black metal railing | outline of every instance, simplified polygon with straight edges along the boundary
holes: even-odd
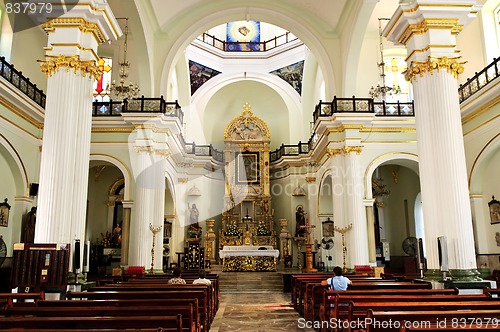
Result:
[[[0,76],[4,77],[8,81],[12,84],[27,96],[43,108],[45,108],[46,100],[46,96],[42,90],[37,87],[34,83],[30,82],[30,79],[24,76],[21,71],[16,70],[13,64],[8,63],[3,56],[0,56]]]
[[[310,149],[310,147],[309,143],[304,143],[300,142],[296,145],[286,145],[282,144],[280,148],[279,148],[274,151],[270,152],[270,162],[274,162],[280,159],[284,156],[297,156],[301,154],[305,154],[309,153]]]
[[[229,42],[221,40],[216,37],[209,34],[205,33],[197,37],[197,40],[203,41],[202,42],[225,52],[263,52],[271,50],[275,48],[297,40],[298,38],[288,32],[285,33],[285,34],[275,37],[267,41],[259,42]]]
[[[194,143],[185,143],[185,152],[188,154],[192,154],[196,156],[208,156],[212,157],[215,161],[222,163],[224,162],[224,156],[223,151],[220,151],[214,148],[211,144],[209,145],[197,145],[193,142]]]
[[[352,98],[339,98],[335,97],[331,102],[326,102],[320,101],[315,107],[313,114],[314,123],[321,117],[329,117],[336,113],[352,112],[363,113],[373,113],[377,116],[414,116],[414,102],[399,102],[391,103],[383,101],[381,102],[376,102],[371,98],[357,98],[353,96]]]
[[[490,64],[482,70],[480,72],[476,72],[474,76],[466,81],[466,83],[460,85],[458,90],[459,94],[459,99],[460,103],[461,103],[479,91],[485,86],[491,82],[495,79],[500,76],[499,68],[500,64],[500,57],[498,57]]]
[[[170,117],[177,117],[182,124],[184,115],[180,105],[179,106],[178,101],[170,102],[165,101],[163,97],[157,98],[147,98],[143,96],[139,98],[125,99],[122,101],[115,101],[111,100],[108,102],[93,102],[92,113],[93,116],[119,116],[123,113],[143,112],[150,113],[162,113]]]

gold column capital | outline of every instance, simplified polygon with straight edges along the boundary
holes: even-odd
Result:
[[[315,183],[316,181],[316,177],[306,177],[305,179],[307,183]]]
[[[99,79],[103,71],[97,66],[96,60],[81,60],[79,55],[72,55],[68,56],[63,54],[55,56],[47,56],[48,59],[44,60],[37,60],[41,63],[40,67],[41,71],[45,73],[47,77],[51,76],[55,73],[61,68],[65,68],[67,73],[68,71],[73,70],[75,74],[79,72],[85,77],[88,74],[90,78]]]
[[[153,147],[149,146],[134,146],[134,151],[137,153],[145,153],[150,154],[154,152],[154,151]]]
[[[344,154],[348,154],[352,152],[354,152],[359,155],[362,151],[363,146],[345,146],[343,149]]]
[[[427,61],[424,62],[412,61],[407,70],[405,74],[405,78],[409,81],[415,80],[418,76],[422,77],[425,73],[429,73],[432,75],[434,70],[439,70],[443,69],[457,78],[459,74],[463,73],[464,69],[462,65],[467,62],[459,62],[460,57],[452,58],[444,56],[446,57],[433,58],[435,57],[429,57]]]
[[[327,148],[327,153],[328,157],[332,157],[334,156],[343,154],[343,149],[333,149],[329,148],[328,150]]]
[[[187,183],[188,182],[188,178],[178,178],[178,182],[181,183]]]

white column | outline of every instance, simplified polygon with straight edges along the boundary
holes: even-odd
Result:
[[[485,201],[483,195],[471,195],[470,199],[471,205],[472,216],[475,221],[473,226],[474,228],[474,234],[476,239],[477,254],[483,254],[488,253],[488,241],[481,241],[478,239],[486,239],[492,236],[489,229],[490,221],[490,216],[484,213],[487,211],[488,207],[487,201]]]
[[[333,215],[333,220],[336,227],[343,228],[347,226],[348,224],[345,217],[345,187],[343,174],[345,174],[344,165],[343,149],[330,149],[328,152],[331,157],[330,165],[332,181],[332,193]],[[334,251],[334,264],[337,266],[342,266],[343,260],[343,253],[340,234],[336,232],[335,234]]]
[[[359,146],[346,146],[344,149],[344,161],[346,173],[346,218],[347,224],[352,223],[352,229],[346,233],[346,237],[348,252],[348,266],[353,268],[356,265],[369,265],[368,250],[368,240],[365,213],[363,203],[364,188],[363,181],[363,173],[359,165],[359,159],[362,148]]]
[[[375,232],[374,209],[373,210],[374,199],[364,199],[363,204],[365,208],[366,220],[367,233],[368,243],[368,249],[369,259],[370,263],[376,263],[376,251]]]
[[[124,266],[128,265],[129,260],[130,244],[130,225],[132,210],[134,202],[132,201],[122,201],[123,205],[123,213],[122,230],[121,253],[121,265]]]
[[[174,260],[177,261],[177,252],[184,252],[186,227],[188,224],[188,217],[186,199],[187,183],[189,179],[182,177],[177,179],[178,183],[175,186],[175,207],[176,205],[175,214],[175,219],[172,225],[172,230],[171,249],[173,253]],[[181,262],[176,262],[179,264]]]
[[[90,0],[85,4],[75,7],[70,11],[44,24],[43,27],[49,35],[46,51],[46,60],[42,61],[41,69],[48,77],[40,172],[40,180],[35,237],[35,243],[73,243],[75,239],[84,239],[90,146],[92,91],[93,80],[100,75],[96,62],[97,47],[107,40],[114,40],[121,31],[106,3]],[[58,6],[54,6],[54,11],[63,10]]]
[[[144,266],[148,271],[151,266],[153,233],[150,229],[150,224],[154,227],[163,227],[165,184],[165,178],[164,174],[165,166],[165,159],[160,155],[150,146],[136,146],[135,164],[136,188],[134,210],[134,217],[131,221],[130,226],[129,251],[128,255],[129,261],[129,265],[136,266]],[[155,268],[161,268],[162,260],[162,234],[157,232],[155,246],[155,259],[154,264]]]
[[[432,6],[426,6],[427,1],[414,0],[401,3],[389,26],[389,39],[405,44],[408,49],[408,68],[407,77],[413,84],[421,187],[428,271],[425,277],[436,278],[440,277],[437,243],[437,237],[446,235],[450,272],[455,280],[475,280],[477,275],[471,211],[468,193],[467,175],[459,101],[457,76],[463,72],[462,62],[456,49],[456,35],[461,31],[463,26],[471,21],[479,10],[474,1],[453,2],[441,0],[434,1]]]

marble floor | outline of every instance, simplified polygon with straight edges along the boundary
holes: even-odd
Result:
[[[313,329],[301,328],[305,325],[299,321],[300,316],[290,304],[291,294],[282,292],[282,277],[280,273],[264,272],[218,272],[220,277],[220,285],[221,289],[220,306],[211,327],[210,332],[258,332],[285,331],[289,332],[298,331],[314,331]]]

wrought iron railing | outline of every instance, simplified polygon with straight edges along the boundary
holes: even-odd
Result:
[[[203,41],[202,42],[225,52],[263,52],[271,50],[275,48],[297,40],[298,38],[288,32],[285,33],[285,34],[275,37],[267,41],[259,42],[229,42],[221,40],[216,37],[209,34],[205,33],[197,37],[197,40]]]
[[[310,149],[310,145],[309,143],[304,143],[300,142],[296,145],[286,145],[282,144],[280,148],[279,148],[274,151],[270,152],[270,162],[274,162],[278,160],[284,156],[297,156],[301,154],[305,154],[309,153]]]
[[[223,163],[224,161],[224,156],[223,151],[220,151],[214,148],[211,144],[209,145],[197,145],[193,142],[194,143],[185,143],[185,152],[188,154],[192,154],[196,156],[208,156],[212,157],[215,161]]]
[[[170,102],[165,101],[163,97],[157,98],[147,98],[143,96],[139,98],[125,99],[122,101],[115,101],[111,100],[108,102],[93,102],[92,116],[118,116],[124,113],[142,112],[153,113],[162,113],[170,117],[177,117],[182,124],[184,115],[180,105],[179,106],[178,101]]]
[[[365,113],[373,113],[377,116],[414,116],[414,102],[399,102],[391,103],[383,101],[384,102],[377,102],[370,98],[339,98],[335,97],[331,102],[325,102],[321,101],[317,104],[313,113],[313,118],[315,123],[321,117],[329,117],[336,113],[350,112]]]
[[[500,76],[500,69],[499,71],[500,63],[500,57],[498,57],[490,64],[481,71],[476,73],[473,77],[468,79],[465,84],[461,84],[458,90],[459,94],[459,99],[460,103],[461,103],[470,97],[495,79]]]
[[[46,100],[46,96],[42,90],[37,87],[34,83],[30,82],[30,79],[24,76],[21,71],[16,70],[13,64],[8,63],[3,56],[0,56],[0,76],[4,77],[8,81],[12,84],[27,96],[43,108],[45,108]]]

